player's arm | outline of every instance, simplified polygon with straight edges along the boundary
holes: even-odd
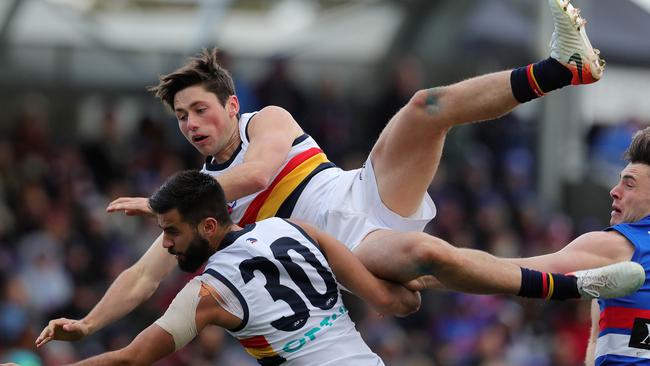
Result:
[[[291,221],[303,228],[307,234],[317,242],[323,251],[331,268],[338,282],[346,288],[370,304],[374,309],[383,314],[391,314],[401,316],[406,316],[418,310],[421,300],[419,292],[411,291],[400,285],[380,279],[373,275],[350,250],[334,237],[304,222]]]
[[[217,178],[225,193],[227,201],[233,201],[237,199],[262,190],[269,186],[271,180],[280,168],[287,157],[292,145],[293,141],[304,133],[289,112],[280,107],[270,106],[264,108],[251,118],[248,127],[249,146],[245,155],[243,163],[223,173]],[[120,197],[108,204],[107,212],[123,211],[127,215],[153,215],[146,198],[138,197]]]
[[[73,366],[87,366],[91,365],[95,366],[114,365],[149,365],[171,353],[174,352],[174,341],[171,335],[156,324],[152,324],[138,335],[128,346],[119,350],[108,352],[73,364]]]
[[[615,231],[597,231],[581,235],[559,251],[549,254],[534,257],[524,258],[510,258],[508,261],[527,268],[546,272],[567,273],[585,269],[599,267],[623,261],[627,261],[631,259],[634,251],[633,245],[622,235]]]
[[[75,366],[94,365],[148,365],[182,348],[198,335],[205,326],[212,324],[227,328],[233,328],[239,325],[241,320],[224,310],[206,289],[201,281],[195,277],[177,295],[163,316],[142,332],[125,348],[112,352],[108,352],[74,364]]]
[[[249,145],[242,164],[238,165],[220,175],[217,179],[224,190],[228,202],[262,190],[269,186],[273,177],[278,171],[287,157],[292,145],[293,141],[304,133],[290,113],[280,107],[270,106],[264,108],[251,118],[248,127]]]
[[[51,340],[78,340],[93,333],[127,314],[150,297],[155,291],[161,282],[175,266],[176,262],[174,257],[170,255],[162,246],[162,236],[161,234],[143,256],[133,265],[119,275],[99,302],[86,317],[80,320],[60,319],[52,320],[43,330],[35,342],[39,347]]]
[[[599,329],[600,309],[597,300],[592,300],[591,307],[591,320],[592,326],[588,345],[587,346],[585,358],[585,366],[594,366],[595,362],[595,358],[596,344],[598,337],[599,333]]]

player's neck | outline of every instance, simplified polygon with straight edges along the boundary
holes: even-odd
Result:
[[[215,154],[212,155],[212,157],[215,162],[220,164],[228,161],[237,150],[241,143],[241,139],[239,135],[238,126],[238,122],[235,120],[232,125],[233,127],[229,138],[224,146],[225,147]]]
[[[217,233],[214,241],[210,241],[210,246],[213,251],[213,253],[216,252],[220,248],[223,241],[226,235],[230,233],[230,232],[242,230],[242,227],[239,226],[233,223],[228,226],[224,227]]]

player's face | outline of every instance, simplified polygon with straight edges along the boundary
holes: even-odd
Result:
[[[634,164],[630,162],[623,170],[620,175],[620,179],[617,185],[613,187],[610,193],[613,200],[610,222],[611,226],[621,223],[635,222],[650,214],[650,166],[638,163]]]
[[[176,93],[174,99],[174,110],[182,133],[189,142],[202,154],[206,156],[214,156],[218,159],[234,144],[235,149],[238,144],[239,135],[237,133],[237,115],[239,108],[236,96],[230,96],[224,107],[220,102],[215,94],[207,91],[200,85],[195,85],[184,89]],[[230,156],[225,156],[226,161]]]
[[[181,270],[192,273],[199,269],[204,262],[210,257],[211,253],[208,241],[200,236],[196,228],[186,222],[182,221],[181,217],[177,210],[173,209],[166,213],[158,215],[159,224],[163,231],[163,247],[167,248],[169,253],[176,256],[178,264]]]

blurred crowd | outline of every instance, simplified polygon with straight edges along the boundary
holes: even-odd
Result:
[[[35,350],[34,340],[49,319],[58,317],[79,318],[87,314],[118,274],[134,262],[160,232],[154,219],[105,213],[105,208],[112,199],[122,196],[148,196],[171,174],[181,169],[201,167],[202,159],[188,143],[184,143],[172,115],[162,119],[144,115],[128,136],[117,134],[118,116],[106,106],[98,139],[79,138],[74,131],[56,129],[60,122],[52,119],[47,110],[26,108],[2,129],[8,131],[0,137],[0,272],[2,286],[0,294],[0,362],[16,361],[24,366],[62,364],[127,345],[136,334],[157,319],[188,277],[178,271],[162,284],[154,296],[126,318],[77,343],[54,342]],[[589,330],[589,304],[584,302],[549,303],[496,296],[476,296],[440,291],[424,292],[422,310],[406,318],[380,317],[352,295],[344,296],[364,340],[390,365],[411,366],[574,366],[582,364]],[[510,115],[500,120],[454,129],[448,139],[442,164],[430,191],[439,213],[426,230],[458,246],[482,249],[501,256],[528,256],[557,250],[584,230],[600,229],[551,209],[539,201],[536,191],[536,123]],[[371,102],[355,101],[334,80],[325,80],[307,89],[293,79],[285,59],[276,59],[261,79],[245,81],[235,74],[243,111],[251,111],[269,103],[286,107],[340,167],[358,168],[382,127],[415,90],[424,86],[413,64],[397,70],[394,80]],[[217,327],[207,329],[185,349],[158,364],[167,365],[256,365],[236,342]],[[593,137],[596,149],[612,148],[605,133]]]

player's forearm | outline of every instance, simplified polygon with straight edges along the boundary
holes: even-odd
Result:
[[[71,366],[97,366],[118,365],[122,366],[139,365],[135,360],[131,360],[124,352],[124,350],[118,350],[116,351],[109,352],[92,357],[70,365]]]
[[[153,362],[142,357],[139,357],[138,350],[134,350],[133,348],[125,348],[118,350],[104,353],[78,362],[69,366],[136,366],[149,365]]]
[[[367,302],[371,307],[381,314],[401,316],[406,316],[418,310],[420,305],[420,300],[419,296],[416,292],[410,291],[400,285],[389,282],[378,278],[373,275],[363,267],[357,270],[350,271],[348,267],[343,267],[339,272],[344,271],[350,275],[340,282],[344,286]]]
[[[89,326],[89,334],[93,333],[110,323],[126,315],[139,305],[151,297],[160,283],[174,267],[176,262],[173,256],[169,255],[162,245],[162,235],[160,235],[139,261],[119,275],[110,287],[102,299],[82,321]]]
[[[92,334],[109,324],[131,312],[132,310],[145,301],[154,293],[160,283],[144,276],[137,268],[131,267],[120,274],[109,288],[103,297],[85,318],[81,320],[89,326],[89,334]]]
[[[126,347],[116,351],[108,352],[74,364],[73,366],[100,365],[150,365],[168,355],[174,352],[174,341],[171,335],[155,324],[148,327],[144,330]]]
[[[382,314],[389,314],[403,316],[410,314],[419,308],[420,301],[417,294],[399,286],[377,278],[364,267],[360,260],[343,245],[331,237],[321,237],[319,241],[327,256],[329,264],[340,283],[365,301]]]

